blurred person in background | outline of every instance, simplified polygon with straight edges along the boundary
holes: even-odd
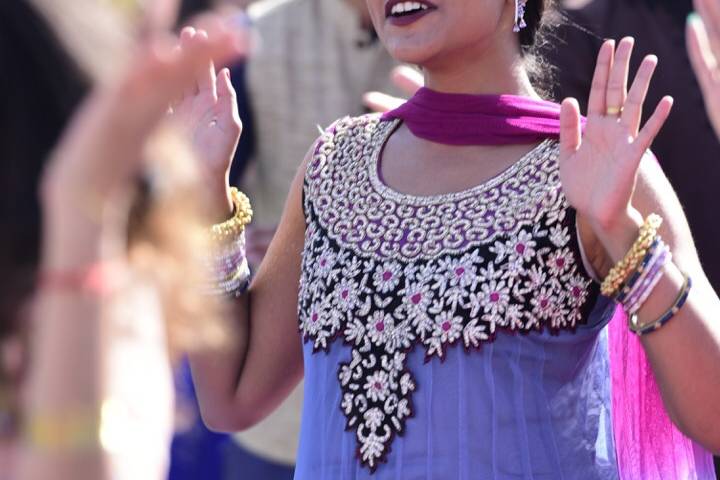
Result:
[[[0,54],[3,100],[0,104],[3,196],[1,207],[3,231],[0,259],[6,277],[0,292],[2,344],[20,345],[21,359],[2,366],[1,398],[13,400],[2,404],[5,444],[12,447],[1,474],[14,479],[156,479],[165,478],[168,441],[174,424],[170,364],[180,350],[221,346],[228,333],[213,306],[216,302],[197,293],[205,278],[201,268],[187,260],[206,249],[206,226],[217,207],[205,202],[197,183],[203,176],[189,150],[169,127],[157,129],[173,99],[180,115],[197,90],[197,73],[211,58],[221,63],[240,52],[235,36],[218,31],[213,40],[195,41],[176,53],[163,33],[167,18],[160,16],[151,19],[134,9],[131,16],[95,2],[27,2],[23,0],[0,4]],[[224,93],[217,102],[225,107],[222,125],[237,125],[228,75],[220,75],[218,90]],[[74,50],[67,28],[93,45],[97,52]],[[196,137],[205,137],[210,129],[187,116],[182,119]],[[154,2],[148,12],[173,12],[168,2]],[[134,39],[139,33],[148,39],[138,46]],[[101,65],[92,62],[105,56]]]

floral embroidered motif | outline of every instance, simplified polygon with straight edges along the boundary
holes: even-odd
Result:
[[[418,388],[406,364],[407,353],[416,346],[423,348],[427,359],[443,359],[449,347],[461,343],[465,349],[478,348],[485,342],[492,341],[498,329],[526,333],[547,328],[554,332],[573,328],[586,317],[586,307],[598,291],[581,268],[574,226],[574,214],[563,197],[557,171],[557,144],[547,141],[504,173],[480,186],[460,193],[430,197],[414,197],[393,192],[377,179],[377,156],[396,122],[382,122],[374,117],[341,120],[320,145],[306,175],[304,206],[307,224],[299,299],[300,329],[306,341],[312,342],[315,351],[328,349],[336,337],[352,346],[352,358],[339,366],[338,377],[343,397],[340,406],[347,419],[346,428],[355,431],[361,462],[373,471],[387,458],[394,435],[403,435],[406,421],[412,414],[412,393]]]

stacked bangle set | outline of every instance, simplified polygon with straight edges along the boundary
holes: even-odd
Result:
[[[672,254],[668,246],[662,240],[658,233],[659,228],[662,223],[662,218],[655,214],[651,214],[642,225],[637,239],[626,256],[611,269],[601,286],[601,291],[604,295],[614,298],[623,308],[629,317],[629,328],[638,335],[643,335],[659,329],[673,317],[685,303],[692,285],[691,279],[686,275],[681,291],[670,308],[658,320],[645,324],[639,324],[637,313],[650,296],[664,274],[664,267],[672,260]]]
[[[251,222],[252,210],[248,198],[236,188],[232,187],[231,193],[234,209],[234,214],[229,220],[212,226],[209,233],[215,249],[206,259],[206,266],[210,273],[206,293],[214,295],[226,295],[237,297],[246,291],[249,284],[250,272],[246,256],[244,229]]]

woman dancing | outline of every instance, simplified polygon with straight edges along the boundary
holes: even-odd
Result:
[[[720,301],[704,277],[682,209],[649,148],[672,108],[672,98],[664,98],[641,129],[641,110],[657,59],[647,56],[628,90],[628,65],[634,40],[606,41],[599,54],[586,120],[581,117],[576,100],[567,98],[560,106],[540,99],[527,68],[553,3],[545,0],[367,0],[378,36],[397,60],[422,66],[426,86],[404,105],[383,115],[340,119],[310,149],[291,188],[282,223],[253,282],[247,292],[242,257],[242,220],[236,218],[215,227],[226,235],[217,259],[222,291],[237,294],[238,335],[231,350],[193,355],[192,367],[204,418],[213,429],[234,430],[252,425],[275,407],[305,373],[306,393],[296,479],[522,478],[526,479],[713,478],[708,450],[720,451],[720,326],[716,319]],[[216,171],[218,203],[236,199],[236,216],[245,214],[243,205],[225,183],[228,162],[210,158],[205,166]],[[204,69],[184,104],[194,103],[213,82],[213,69]],[[647,357],[672,425],[656,400]],[[184,31],[185,45],[193,45],[195,31]]]

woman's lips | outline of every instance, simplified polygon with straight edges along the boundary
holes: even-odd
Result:
[[[389,0],[385,6],[386,19],[390,24],[398,26],[404,26],[412,24],[419,20],[427,14],[437,9],[436,5],[426,0]],[[413,11],[409,13],[411,7]]]
[[[414,13],[409,14],[401,16],[390,16],[386,19],[391,25],[398,26],[406,26],[416,22],[426,15],[432,12],[434,9],[429,9],[425,10],[420,10]]]

